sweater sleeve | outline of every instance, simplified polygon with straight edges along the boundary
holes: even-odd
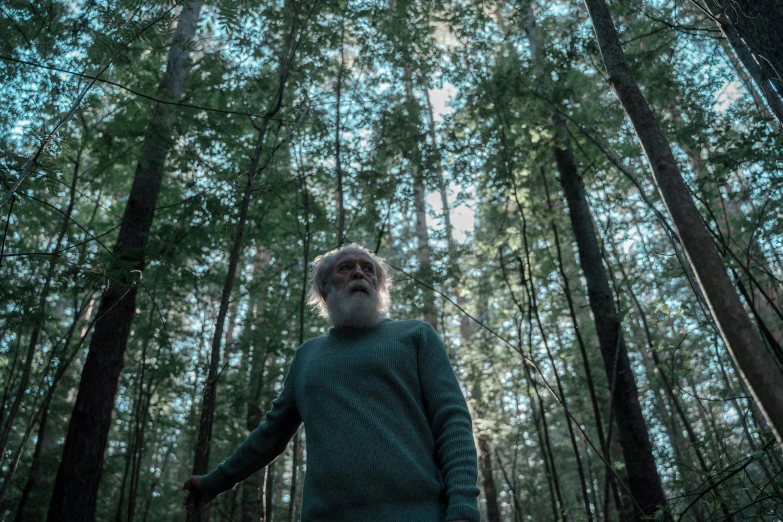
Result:
[[[471,417],[465,400],[442,341],[430,324],[422,322],[418,356],[419,375],[426,411],[435,442],[436,461],[441,470],[445,486],[448,503],[445,521],[464,519],[473,522],[479,522],[480,517],[477,498],[480,492],[477,486],[478,476],[477,455],[473,437]]]
[[[265,419],[234,452],[231,456],[211,472],[201,478],[202,490],[212,499],[218,495],[233,488],[235,484],[244,480],[266,466],[283,452],[301,424],[302,420],[295,402],[296,355],[292,362],[281,393],[272,403],[271,409],[267,413]]]

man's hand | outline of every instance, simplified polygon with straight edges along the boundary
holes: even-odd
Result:
[[[185,482],[182,489],[190,491],[190,493],[185,495],[183,501],[183,505],[186,506],[193,501],[197,502],[196,507],[200,508],[212,500],[206,495],[201,486],[201,475],[193,475],[187,480]]]

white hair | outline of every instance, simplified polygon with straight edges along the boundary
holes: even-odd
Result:
[[[331,289],[331,280],[336,261],[343,255],[350,253],[362,253],[367,255],[373,263],[378,281],[378,311],[380,315],[386,314],[390,307],[390,290],[392,286],[392,280],[384,260],[373,252],[358,244],[350,243],[332,250],[318,257],[314,260],[311,272],[311,287],[308,302],[322,317],[331,320],[327,298]]]

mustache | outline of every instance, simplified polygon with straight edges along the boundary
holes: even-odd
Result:
[[[352,281],[345,287],[344,292],[351,293],[354,289],[359,288],[366,291],[369,295],[375,291],[372,287],[367,281],[359,279]]]

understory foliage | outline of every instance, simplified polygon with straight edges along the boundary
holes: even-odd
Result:
[[[0,433],[8,431],[0,464],[0,520],[40,521],[46,516],[102,293],[115,284],[139,289],[101,474],[95,520],[156,522],[184,518],[181,484],[190,476],[221,293],[260,127],[267,129],[229,301],[220,361],[209,460],[214,468],[244,440],[276,397],[300,339],[325,334],[329,325],[304,304],[303,285],[314,257],[345,241],[363,244],[388,260],[393,278],[392,319],[434,318],[471,408],[480,454],[480,506],[487,521],[629,520],[625,464],[611,410],[612,383],[604,371],[575,237],[553,152],[560,145],[555,119],[563,123],[583,183],[665,497],[655,516],[687,521],[778,520],[783,516],[783,462],[779,448],[727,351],[677,241],[636,136],[608,81],[587,11],[581,3],[561,1],[291,0],[216,0],[202,6],[179,102],[161,98],[158,90],[183,2],[6,0],[0,8],[0,186],[13,196],[0,207]],[[778,364],[783,364],[783,154],[780,129],[720,30],[696,0],[630,0],[609,5],[631,69],[670,143],[681,171],[745,306]],[[113,251],[144,141],[161,106],[169,112],[171,141],[141,271],[124,269]],[[270,466],[264,481],[238,486],[207,508],[207,520],[297,520],[306,470],[306,432],[296,455],[291,447]],[[287,55],[288,72],[279,110],[269,115],[281,88],[280,69]],[[427,228],[417,230],[417,209],[424,205]]]

